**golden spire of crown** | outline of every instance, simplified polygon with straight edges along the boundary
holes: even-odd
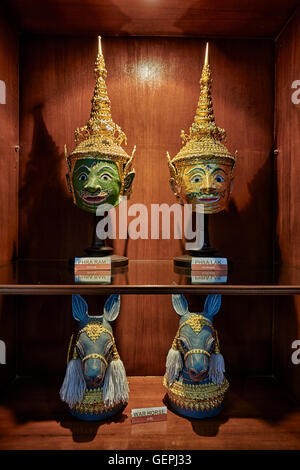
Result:
[[[120,146],[124,139],[126,145],[127,143],[127,139],[125,134],[118,125],[113,122],[111,115],[111,108],[105,80],[107,76],[107,72],[101,46],[101,37],[98,35],[98,51],[96,59],[94,71],[96,83],[95,84],[94,94],[91,101],[92,105],[90,117],[86,125],[80,128],[75,130],[75,141],[77,143],[84,139],[91,137],[107,137]]]
[[[209,46],[207,42],[206,47],[204,64],[200,81],[200,94],[197,107],[196,114],[194,118],[194,122],[190,128],[190,132],[188,136],[185,135],[184,131],[181,132],[181,136],[184,141],[192,139],[200,139],[201,137],[210,136],[222,141],[221,140],[226,137],[226,133],[224,129],[216,127],[211,92],[211,87],[212,81],[210,67],[208,60]]]
[[[181,134],[182,141],[185,145],[171,161],[169,154],[167,154],[170,170],[175,171],[174,166],[186,165],[186,161],[190,160],[191,163],[198,159],[214,160],[219,159],[226,159],[227,162],[235,163],[235,158],[221,142],[226,136],[225,130],[216,126],[211,93],[212,80],[209,62],[209,46],[207,42],[206,47],[204,64],[200,81],[200,94],[194,121],[187,135],[182,129]]]

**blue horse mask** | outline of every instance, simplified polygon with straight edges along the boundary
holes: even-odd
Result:
[[[180,317],[179,327],[166,360],[166,374],[164,380],[164,384],[168,390],[169,400],[173,408],[180,413],[189,416],[199,418],[213,416],[218,414],[228,383],[224,376],[225,366],[223,357],[220,353],[220,349],[217,332],[213,325],[213,319],[220,309],[221,295],[209,295],[206,299],[203,313],[189,313],[187,299],[182,295],[172,295],[173,308]]]
[[[67,371],[60,392],[60,398],[69,405],[71,413],[80,419],[91,420],[98,420],[113,416],[128,400],[128,385],[124,366],[118,354],[110,322],[114,321],[118,316],[120,308],[120,295],[111,295],[107,300],[104,307],[104,312],[102,316],[88,316],[88,305],[80,295],[72,295],[72,302],[73,317],[79,322],[79,329],[74,346],[72,359],[68,361]],[[72,348],[73,336],[70,342],[68,356]]]

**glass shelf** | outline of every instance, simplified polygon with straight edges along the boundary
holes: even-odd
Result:
[[[127,268],[119,268],[112,271],[111,278],[103,273],[88,279],[75,279],[74,271],[67,260],[19,260],[0,266],[0,294],[49,295],[65,295],[74,293],[87,294],[108,294],[112,293],[129,294],[164,294],[177,293],[204,294],[213,293],[241,295],[261,294],[266,295],[283,295],[300,294],[300,269],[288,266],[274,269],[265,267],[256,267],[235,263],[226,276],[221,275],[217,280],[212,274],[191,275],[190,269],[174,268],[173,260],[130,260]]]

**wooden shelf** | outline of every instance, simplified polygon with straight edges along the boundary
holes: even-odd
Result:
[[[43,285],[37,286],[33,285],[21,286],[14,286],[4,285],[0,287],[0,295],[69,295],[73,294],[92,295],[100,295],[121,294],[125,295],[132,294],[148,294],[152,295],[165,294],[177,294],[175,293],[198,295],[218,294],[227,295],[300,295],[300,286],[282,286],[278,287],[272,286],[220,286],[216,285],[210,286],[182,286],[142,285],[133,285],[129,287],[116,285],[104,286],[95,285],[85,286],[80,285],[76,286],[72,285],[64,285],[66,286],[56,285],[51,286]]]
[[[285,295],[300,294],[300,269],[292,267],[283,267],[275,272],[271,267],[250,267],[244,264],[236,263],[228,273],[226,282],[218,283],[208,283],[206,277],[194,279],[190,272],[186,270],[174,269],[173,260],[130,260],[128,268],[112,271],[110,283],[84,282],[78,282],[75,278],[73,269],[69,267],[67,260],[20,260],[18,261],[0,266],[0,294],[23,295],[54,295],[87,294],[97,295],[117,293],[122,294],[170,294],[174,293],[195,294],[205,294],[214,293],[236,295]]]
[[[66,406],[60,401],[58,393],[62,379],[46,377],[31,379],[18,379],[1,400],[0,405],[0,449],[67,449],[182,449],[252,449],[267,449],[290,450],[300,449],[300,410],[273,378],[264,377],[243,379],[235,378],[229,379],[231,385],[227,394],[223,411],[217,418],[203,420],[187,419],[168,411],[168,417],[166,422],[140,424],[132,425],[130,421],[130,408],[162,406],[165,393],[161,377],[129,377],[130,391],[129,404],[121,415],[111,420],[101,423],[88,423],[76,420],[69,414]]]

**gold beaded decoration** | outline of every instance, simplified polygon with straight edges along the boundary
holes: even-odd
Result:
[[[221,386],[213,383],[201,384],[185,384],[179,380],[175,381],[172,385],[169,385],[167,379],[166,374],[163,380],[163,385],[168,391],[168,397],[175,405],[187,409],[189,408],[193,411],[207,411],[216,408],[221,405],[224,399],[224,396],[229,387],[229,383],[225,377]]]
[[[89,322],[81,331],[80,329],[80,333],[85,332],[92,342],[94,342],[100,337],[103,332],[108,332],[102,325],[101,323],[97,322]],[[111,335],[110,331],[109,334]]]
[[[96,389],[87,389],[80,404],[77,403],[72,409],[75,411],[80,413],[99,414],[112,410],[118,405],[122,402],[117,402],[111,405],[105,405],[103,399],[103,392],[101,388]]]
[[[196,334],[198,335],[205,325],[206,326],[212,328],[212,323],[202,315],[195,314],[191,314],[188,320],[180,325],[180,330],[184,325],[189,325]]]

